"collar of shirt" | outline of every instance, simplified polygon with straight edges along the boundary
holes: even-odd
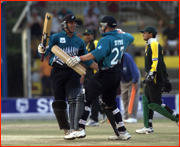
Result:
[[[117,30],[112,30],[114,31],[111,31],[101,34],[103,36],[110,35],[114,35],[118,33]]]
[[[146,42],[146,46],[151,44],[153,42],[158,40],[155,38],[151,38]]]
[[[87,42],[87,46],[89,46],[94,40],[94,39],[89,42]]]
[[[87,42],[88,44],[92,43],[95,39],[90,40],[92,41]]]
[[[67,35],[68,36],[65,30],[63,29],[62,33]],[[74,31],[73,36],[79,33],[75,32]]]

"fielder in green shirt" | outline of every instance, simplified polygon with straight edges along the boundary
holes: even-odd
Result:
[[[153,114],[154,116],[154,111],[156,111],[162,115],[174,121],[176,121],[179,127],[179,114],[177,114],[170,108],[165,104],[163,104],[161,99],[162,95],[163,90],[164,91],[169,93],[172,89],[171,83],[169,82],[168,75],[166,71],[166,67],[164,61],[163,54],[163,50],[160,44],[157,42],[156,37],[157,32],[155,28],[151,26],[147,26],[144,30],[139,31],[143,33],[143,37],[146,42],[145,55],[145,73],[146,71],[145,79],[142,83],[146,84],[145,89],[144,88],[145,95],[142,96],[143,112],[144,126],[142,129],[136,130],[136,133],[141,134],[147,134],[152,133],[154,132],[152,124]]]

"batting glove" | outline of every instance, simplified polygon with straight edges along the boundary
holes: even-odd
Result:
[[[171,83],[170,83],[168,78],[166,76],[165,81],[164,90],[163,88],[162,92],[167,92],[169,93],[172,89],[172,87]]]
[[[143,82],[144,83],[148,86],[150,86],[154,84],[154,78],[155,78],[157,73],[155,72],[149,72],[146,78]]]
[[[80,57],[76,56],[72,57],[71,57],[67,60],[66,64],[70,67],[72,68],[73,67],[78,64],[81,60]]]
[[[41,54],[45,54],[46,50],[46,46],[45,48],[42,44],[39,44],[38,48],[38,52]]]

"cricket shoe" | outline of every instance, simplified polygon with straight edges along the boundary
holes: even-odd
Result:
[[[99,123],[94,121],[95,120],[90,119],[89,120],[86,124],[85,126],[99,126]]]
[[[85,138],[86,136],[85,130],[83,128],[79,128],[73,132],[76,138]]]
[[[151,127],[148,128],[144,127],[141,129],[136,130],[136,133],[141,134],[149,134],[154,132],[153,128]]]
[[[122,131],[124,132],[119,132],[119,136],[111,136],[107,139],[112,140],[129,140],[131,138],[130,134],[126,131]]]
[[[76,139],[74,132],[76,131],[70,131],[66,132],[66,133],[64,137],[65,140],[72,140]]]
[[[137,119],[135,118],[129,118],[123,121],[126,123],[137,123]]]

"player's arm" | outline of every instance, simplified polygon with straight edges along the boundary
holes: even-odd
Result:
[[[88,54],[88,50],[87,52],[86,47],[83,41],[81,40],[82,43],[81,44],[80,50],[78,54],[78,57],[80,57]],[[80,59],[79,63],[81,61],[85,64],[89,66],[94,62],[92,59],[88,58],[87,60],[82,60]]]
[[[92,53],[88,53],[88,54],[81,56],[80,57],[81,61],[83,61],[94,60],[95,58],[93,54]]]
[[[139,74],[138,69],[132,57],[130,56],[132,55],[129,55],[129,59],[127,63],[128,66],[131,72],[132,78],[132,82],[133,84],[132,85],[135,89],[136,91],[138,87],[137,82],[138,84]]]
[[[125,37],[127,41],[127,46],[125,48],[129,45],[134,41],[134,37],[129,33],[127,33],[121,30],[122,29],[117,29],[118,33],[120,34],[124,34]]]
[[[96,59],[97,63],[98,62],[105,56],[106,53],[107,55],[108,49],[106,49],[107,47],[102,44],[99,44],[99,41],[98,44],[97,49],[93,50],[92,52],[85,55],[72,57],[67,60],[66,64],[70,67],[72,67],[79,63],[80,61],[87,62],[90,60],[92,60]]]
[[[134,37],[129,33],[125,33],[127,40],[129,46],[134,40]]]
[[[96,58],[90,53],[87,54],[82,56],[80,56],[82,62],[83,61],[85,60],[85,61],[89,60],[93,60]],[[94,62],[90,65],[90,69],[91,68],[97,71],[98,69],[98,64]]]
[[[158,46],[158,42],[155,41],[151,43],[152,57],[152,62],[151,69],[148,74],[146,78],[143,82],[144,83],[150,86],[151,85],[155,83],[156,83],[157,68],[158,62],[158,50],[159,50]]]
[[[92,54],[87,52],[84,42],[82,41],[81,51],[79,52],[79,56],[75,56],[68,59],[66,63],[69,67],[72,67],[79,63],[81,61],[85,64],[89,66],[93,69],[97,70],[98,69],[98,65],[95,63],[93,59],[95,59],[95,58]]]
[[[151,43],[152,57],[152,61],[151,70],[149,71],[153,72],[157,72],[158,58],[158,52],[159,50],[158,46],[158,42],[155,42],[155,41]]]
[[[76,56],[72,57],[69,58],[66,63],[68,66],[72,68],[73,67],[78,64],[79,64],[80,61],[84,61],[82,62],[86,61],[91,60],[96,58],[90,53],[86,54],[88,55],[79,56],[81,57]],[[90,67],[91,68],[97,70],[98,70],[98,66],[95,62],[91,62]]]
[[[94,62],[90,65],[90,68],[94,69],[94,70],[98,71],[98,64]]]
[[[51,49],[54,45],[54,40],[53,42],[54,38],[52,34],[49,38],[49,45],[47,46],[43,46],[43,44],[39,44],[38,47],[38,53],[40,57],[42,53],[43,54],[46,56],[50,53]]]
[[[95,58],[95,57],[92,53],[88,53],[88,54],[81,56],[80,55],[81,61],[83,61],[94,60]],[[94,61],[90,66],[90,68],[95,69],[97,72],[98,68],[98,63],[97,65]],[[94,45],[95,49],[96,49],[98,42],[96,39],[94,42]]]

